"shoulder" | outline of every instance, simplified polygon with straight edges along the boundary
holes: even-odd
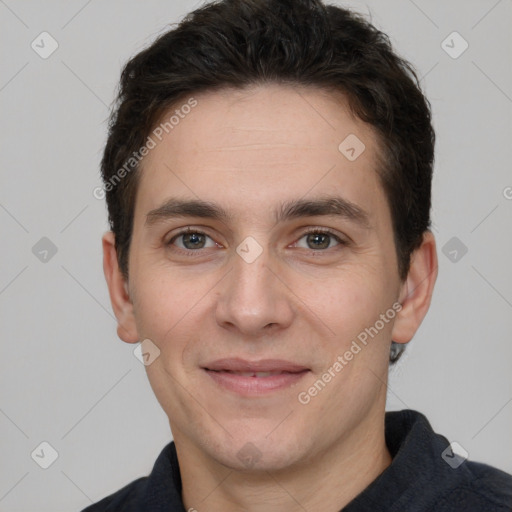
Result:
[[[480,462],[474,462],[455,454],[447,438],[435,432],[426,417],[417,411],[405,410],[386,413],[386,442],[394,460],[368,495],[375,503],[382,502],[382,495],[394,506],[389,510],[405,510],[419,512],[453,512],[461,510],[468,512],[512,512],[512,476],[496,468]]]
[[[81,511],[83,512],[115,512],[119,511],[126,512],[134,512],[141,510],[138,505],[147,481],[148,477],[142,477],[135,480],[116,492],[104,498],[98,502],[89,506]]]
[[[456,484],[440,496],[433,510],[437,512],[446,512],[463,509],[467,512],[512,512],[512,476],[498,469],[482,463],[466,461],[464,470],[457,479]]]

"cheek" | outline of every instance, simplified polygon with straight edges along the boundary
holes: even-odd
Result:
[[[316,283],[309,290],[309,304],[312,310],[316,312],[320,321],[316,321],[317,325],[328,326],[327,335],[316,336],[316,341],[320,352],[324,354],[324,364],[328,366],[334,364],[338,357],[348,354],[341,378],[334,379],[338,383],[333,385],[332,389],[352,387],[352,380],[370,378],[369,382],[356,384],[362,389],[373,385],[372,376],[365,368],[370,367],[379,375],[383,366],[387,365],[393,320],[386,317],[387,323],[379,319],[391,308],[394,301],[390,288],[386,288],[383,282],[382,273],[376,269],[371,271],[358,268],[340,277],[334,282],[326,280],[322,285]]]
[[[141,338],[149,338],[161,350],[157,366],[163,366],[176,378],[180,379],[195,369],[197,363],[198,345],[202,353],[209,352],[213,344],[211,336],[214,328],[215,304],[212,298],[215,293],[215,284],[219,279],[197,274],[193,276],[167,270],[156,269],[153,276],[147,274],[139,277],[135,314],[138,331]]]
[[[173,279],[160,272],[157,276],[139,276],[134,304],[135,316],[140,335],[150,339],[163,349],[167,349],[167,340],[180,330],[180,325],[186,321],[196,302],[200,299],[201,293],[197,288],[192,288],[180,285],[179,280]]]
[[[382,279],[382,273],[378,268],[367,265],[363,268],[354,266],[337,274],[333,273],[331,277],[316,281],[309,281],[307,286],[303,286],[301,297],[304,297],[304,302],[335,332],[341,331],[346,333],[351,327],[355,328],[375,319],[390,306],[386,303],[391,300],[392,295]]]

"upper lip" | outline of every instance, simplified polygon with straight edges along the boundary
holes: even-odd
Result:
[[[203,366],[204,369],[216,371],[251,372],[249,371],[260,372],[285,372],[296,373],[310,369],[306,367],[289,361],[277,359],[267,359],[255,361],[250,361],[239,358],[225,358],[223,359],[216,360]]]

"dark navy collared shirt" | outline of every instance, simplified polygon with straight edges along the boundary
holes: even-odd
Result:
[[[466,460],[453,453],[446,438],[434,432],[425,416],[411,409],[397,412],[387,412],[385,427],[386,444],[393,458],[391,465],[362,492],[339,512],[512,512],[512,476],[491,466]],[[87,508],[81,512],[186,512],[181,499],[182,486],[178,461],[174,442],[170,442],[161,452],[149,476],[137,479],[114,494]]]

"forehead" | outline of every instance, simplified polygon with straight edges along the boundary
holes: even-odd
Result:
[[[341,192],[354,203],[369,203],[382,201],[383,194],[376,170],[379,164],[378,138],[373,129],[352,114],[345,97],[314,88],[302,88],[278,85],[262,85],[240,90],[227,89],[193,95],[196,105],[193,109],[181,108],[190,98],[184,99],[163,116],[158,138],[151,134],[157,145],[144,158],[137,202],[137,210],[147,211],[156,207],[172,194],[215,202],[217,198],[243,213],[249,211],[251,205],[273,202],[278,203],[314,194]],[[173,124],[168,122],[174,113]]]

